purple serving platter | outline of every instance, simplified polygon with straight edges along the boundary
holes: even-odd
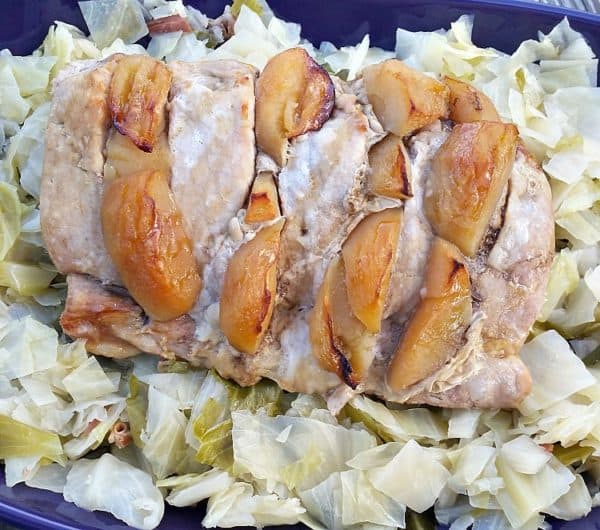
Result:
[[[393,50],[395,39],[395,28],[401,27],[411,30],[429,31],[447,27],[463,13],[475,14],[473,41],[481,46],[491,46],[510,53],[524,40],[536,37],[538,31],[547,32],[566,15],[573,27],[585,36],[598,55],[600,55],[600,16],[522,1],[480,0],[270,0],[270,4],[278,16],[302,24],[304,36],[316,43],[326,39],[338,45],[355,44],[368,32],[374,45]],[[24,529],[39,530],[114,530],[129,528],[106,513],[84,511],[65,501],[57,494],[20,485],[10,489],[4,485],[4,473],[0,468],[0,519]],[[29,54],[41,43],[51,23],[57,19],[85,28],[75,0],[0,0],[0,48],[10,48],[14,54]],[[167,507],[164,519],[159,528],[163,530],[184,530],[201,528],[201,521],[204,515],[204,504],[195,509],[175,509]],[[587,518],[577,521],[551,521],[555,530],[600,530],[600,509],[592,512]],[[224,5],[224,0],[185,0],[213,17],[219,15]]]

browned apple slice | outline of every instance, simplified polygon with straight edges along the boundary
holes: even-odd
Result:
[[[431,192],[425,195],[425,212],[435,231],[442,237],[457,245],[464,254],[471,256],[476,253],[481,243],[491,217],[511,172],[516,152],[518,133],[516,126],[497,122],[475,122],[456,125],[446,141],[437,152],[432,162],[431,182]]]
[[[105,245],[116,266],[124,285],[132,296],[150,317],[162,321],[170,320],[188,312],[195,302],[202,283],[192,251],[191,243],[184,230],[181,215],[176,205],[168,184],[168,175],[157,171],[143,171],[118,178],[109,184],[104,193],[101,214]]]
[[[258,223],[273,220],[280,216],[280,212],[277,189],[273,177],[270,173],[260,173],[255,179],[250,193],[248,205],[245,217],[245,223]]]
[[[342,251],[349,302],[355,315],[366,327],[369,331],[375,333],[380,330],[382,316],[390,282],[392,266],[397,247],[402,218],[402,210],[398,208],[392,208],[371,214],[360,222],[354,229],[343,245]]]
[[[401,339],[388,371],[388,384],[394,391],[399,391],[421,381],[438,370],[458,351],[464,340],[464,335],[472,316],[471,292],[469,275],[460,252],[455,246],[440,238],[436,238],[432,247],[425,282],[425,292]]]
[[[280,249],[280,237],[285,221],[282,219],[277,222],[261,229],[253,239],[243,244],[230,259],[225,275],[220,301],[220,327],[232,346],[244,353],[255,354],[270,324],[275,302],[277,282],[277,267]]]
[[[128,55],[120,59],[114,71],[109,90],[109,107],[111,111],[114,127],[122,134],[129,137],[138,148],[147,152],[151,152],[159,136],[165,128],[165,106],[170,88],[172,75],[164,63],[148,56],[136,55]]]
[[[398,199],[406,199],[412,197],[411,174],[410,161],[405,147],[401,138],[393,134],[389,134],[384,139],[373,146],[369,152],[369,162],[371,169],[371,189],[375,194]]]
[[[166,174],[170,174],[170,154],[166,132],[163,132],[158,138],[152,152],[148,153],[141,150],[127,137],[113,129],[110,133],[106,146],[106,159],[104,171],[104,177],[105,181],[109,181],[120,176],[124,176],[144,170],[156,170]]]
[[[333,83],[327,72],[311,58],[303,48],[293,48],[284,51],[273,57],[267,64],[257,82],[256,89],[256,137],[258,146],[281,166],[285,162],[288,140],[312,130],[318,130],[329,117],[333,109],[335,93]]]
[[[322,367],[327,370],[334,372],[350,387],[355,388],[364,377],[374,358],[374,351],[373,347],[374,337],[354,315],[351,308],[346,287],[344,265],[340,258],[335,258],[330,264],[309,319],[311,343],[314,354]]]
[[[377,117],[387,131],[391,132],[401,137],[408,135],[420,128],[448,115],[448,98],[449,90],[444,84],[420,72],[409,67],[399,60],[390,59],[380,63],[366,67],[363,71],[363,78],[368,99]]]
[[[456,122],[462,123],[480,121],[500,121],[500,117],[493,103],[484,93],[467,83],[445,76],[443,80],[450,90],[450,111],[449,118]]]

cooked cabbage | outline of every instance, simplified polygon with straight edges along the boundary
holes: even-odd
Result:
[[[555,331],[551,330],[541,334],[525,345],[521,352],[521,357],[529,369],[534,383],[530,395],[526,397],[520,408],[523,411],[535,411],[545,408],[570,396],[578,391],[594,384],[596,380],[588,371],[581,360],[573,353],[567,341]],[[560,370],[555,369],[560,366]]]
[[[62,445],[59,438],[55,433],[43,431],[15,420],[4,415],[0,415],[0,459],[8,459],[18,457],[27,457],[46,458],[57,461],[62,461],[63,451]]]
[[[163,478],[176,472],[180,461],[184,459],[187,451],[185,443],[185,431],[187,424],[187,418],[179,409],[178,402],[170,397],[156,390],[153,386],[149,386],[148,393],[148,407],[146,413],[146,424],[140,435],[143,446],[142,453],[149,463],[155,476],[159,478]]]
[[[159,489],[154,485],[150,475],[116,458],[110,454],[105,454],[95,460],[81,459],[73,463],[72,467],[67,476],[63,494],[65,499],[84,509],[106,511],[110,513],[130,526],[144,530],[150,530],[157,527],[161,520],[164,512],[164,502]]]
[[[409,440],[393,459],[387,465],[370,469],[367,473],[368,478],[375,488],[396,501],[420,513],[431,507],[450,478],[450,473],[439,460],[439,453],[434,449],[423,447],[413,440]],[[402,476],[402,480],[397,479]]]
[[[218,526],[224,528],[234,528],[240,526],[251,526],[260,528],[264,526],[292,524],[299,522],[300,515],[306,512],[297,498],[281,499],[274,494],[260,495],[254,495],[252,485],[236,481],[228,487],[213,495],[209,500],[205,517],[202,521],[202,526],[206,528],[213,528]]]
[[[95,357],[91,356],[84,362],[63,379],[63,384],[65,388],[74,399],[82,401],[94,399],[116,391],[118,389],[107,376]]]
[[[328,477],[333,472],[347,469],[346,462],[359,453],[376,445],[375,438],[363,430],[351,429],[310,418],[283,416],[271,417],[264,413],[253,414],[246,411],[233,411],[232,416],[233,427],[232,434],[236,469],[241,473],[249,473],[257,479],[270,480],[286,484],[298,490],[304,490],[312,487]],[[281,434],[285,432],[285,442],[279,441]]]
[[[317,48],[301,38],[300,26],[277,19],[263,0],[238,0],[217,23],[179,0],[101,0],[81,2],[92,39],[74,27],[57,21],[36,53],[24,59],[0,52],[0,284],[4,285],[0,310],[0,419],[0,456],[5,459],[7,481],[58,491],[84,508],[107,510],[134,527],[152,528],[159,524],[164,509],[159,487],[168,490],[167,503],[185,507],[209,498],[204,527],[304,523],[313,528],[368,528],[421,527],[432,522],[408,509],[423,511],[434,505],[437,519],[456,530],[473,525],[474,530],[541,527],[544,513],[567,519],[584,516],[600,496],[590,494],[580,472],[585,469],[600,477],[600,369],[585,367],[597,361],[600,344],[597,316],[600,297],[600,185],[599,91],[596,87],[597,61],[582,36],[570,28],[566,19],[546,35],[522,43],[512,56],[472,43],[473,17],[463,15],[446,30],[422,32],[397,31],[394,53],[371,47],[368,34],[354,46],[336,47],[326,41]],[[113,53],[148,53],[167,61],[231,58],[262,68],[272,56],[292,46],[302,46],[325,67],[352,82],[366,65],[395,56],[432,75],[446,74],[471,82],[492,98],[503,119],[517,123],[523,141],[549,174],[561,251],[555,258],[545,301],[532,339],[521,353],[533,377],[533,390],[518,412],[488,411],[444,411],[428,408],[388,406],[363,396],[354,397],[336,418],[319,396],[285,394],[270,381],[245,389],[221,379],[216,373],[189,369],[158,374],[156,359],[142,355],[128,363],[107,364],[87,355],[83,341],[60,345],[54,326],[67,288],[45,257],[37,205],[43,161],[43,137],[48,117],[51,80],[72,60],[105,57]],[[143,16],[157,18],[174,14],[186,17],[195,31],[152,36],[148,50],[135,42],[148,31]],[[103,453],[111,427],[119,420],[128,421],[134,443],[123,449],[113,448],[98,459],[64,463],[97,449]],[[232,37],[225,42],[221,24],[232,22],[231,11],[236,16]]]
[[[181,507],[194,505],[226,489],[234,483],[234,479],[227,472],[216,469],[211,469],[202,474],[196,475],[186,475],[172,479],[168,479],[156,482],[158,487],[163,487],[172,488],[169,494],[166,498],[166,502],[174,506]]]
[[[118,38],[122,39],[127,44],[133,44],[147,34],[148,30],[140,4],[135,0],[80,0],[79,5],[92,39],[97,46],[101,48],[108,46]]]

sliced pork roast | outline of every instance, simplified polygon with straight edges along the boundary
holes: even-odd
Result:
[[[164,64],[144,56],[114,56],[103,61],[77,63],[56,79],[47,138],[41,202],[43,234],[51,257],[68,282],[68,298],[61,322],[67,336],[86,339],[91,353],[121,358],[145,352],[209,367],[245,386],[266,377],[277,381],[285,390],[323,394],[335,411],[355,392],[366,392],[394,402],[425,403],[450,407],[513,407],[530,391],[530,375],[518,355],[541,305],[555,246],[550,191],[544,174],[521,145],[514,125],[502,123],[488,98],[470,86],[452,78],[438,81],[393,60],[366,68],[361,78],[350,84],[329,75],[298,47],[274,56],[259,77],[252,67],[233,61]]]

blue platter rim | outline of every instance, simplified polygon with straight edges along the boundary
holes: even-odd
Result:
[[[438,12],[432,9],[430,21],[436,21],[444,17],[439,8],[476,14],[475,29],[479,13],[488,13],[488,18],[508,21],[509,16],[533,17],[547,25],[556,23],[567,15],[575,28],[590,38],[597,55],[600,55],[600,15],[521,0],[326,0],[327,8],[332,7],[342,17],[349,18],[367,7],[372,10],[396,10],[396,21],[401,7],[409,15],[419,12],[419,16],[411,20],[413,24],[430,7],[436,6]],[[23,528],[36,530],[112,530],[129,528],[106,513],[84,511],[63,500],[59,494],[18,485],[11,489],[4,485],[4,470],[0,465],[0,521],[6,521]],[[2,0],[5,15],[0,20],[0,49],[16,42],[23,48],[22,53],[28,53],[40,44],[47,28],[53,20],[58,19],[81,26],[81,17],[73,10],[77,0]],[[158,528],[164,530],[185,530],[199,527],[205,509],[174,509],[166,506],[165,518]],[[276,13],[290,20],[305,21],[302,9],[310,9],[310,4],[319,10],[324,6],[323,0],[303,0],[300,8],[298,3],[284,0],[269,0]],[[553,521],[553,528],[564,530],[586,530],[590,528],[600,528],[600,511],[595,511],[585,519],[570,522]],[[213,15],[226,3],[222,0],[183,0]],[[313,33],[313,29],[327,29],[323,33],[341,31],[327,26],[327,19],[314,19],[315,28],[303,24],[304,34],[314,40],[321,40]],[[328,38],[338,45],[347,44],[356,37],[356,33],[348,32]],[[482,33],[483,39],[474,38],[475,42],[483,46],[489,46],[490,36]],[[531,26],[528,38],[536,38],[538,30]],[[412,27],[408,29],[437,30],[439,26],[424,28]],[[378,32],[372,33],[372,26],[367,24],[368,30],[376,37]],[[351,24],[358,25],[361,20],[355,18]]]

